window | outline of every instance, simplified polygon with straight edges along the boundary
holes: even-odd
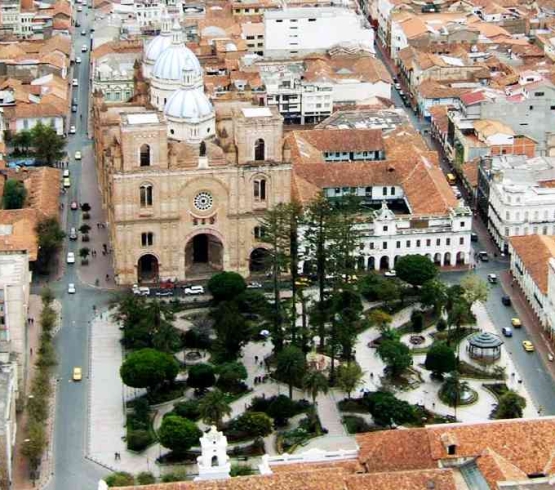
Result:
[[[421,245],[421,240],[419,239],[417,240],[416,241],[416,247],[420,247]]]
[[[436,246],[440,246],[441,244],[441,239],[437,238],[439,239],[436,239]]]
[[[426,242],[426,246],[429,246],[427,247],[431,246],[431,239],[427,239]]]
[[[401,246],[401,243],[402,242],[398,241],[396,243],[396,247],[398,250]]]
[[[534,106],[529,106],[529,110],[532,111],[534,108]]]
[[[383,187],[383,196],[386,196],[387,194],[387,188],[385,187]]]
[[[153,186],[149,184],[144,184],[140,186],[140,206],[143,207],[151,207],[153,203]]]
[[[464,237],[460,237],[459,242],[460,245],[464,245]]]
[[[310,18],[309,17],[308,22],[316,22],[316,19],[314,18]]]
[[[260,139],[257,139],[254,145],[254,157],[255,161],[261,161],[265,160],[265,143],[263,139],[259,138]]]
[[[409,248],[411,247],[411,242],[412,241],[408,240],[406,242],[406,247]]]
[[[391,187],[390,189],[390,193],[391,195],[395,195],[395,187]]]
[[[388,244],[387,242],[383,242],[383,246],[382,247],[384,250],[388,248]]]
[[[256,201],[265,201],[266,199],[266,179],[258,179],[254,180],[254,187],[253,191],[254,193],[254,197]]]
[[[254,229],[254,237],[259,240],[264,236],[264,232],[265,232],[264,228],[261,226],[256,226]]]
[[[147,144],[143,144],[140,148],[140,165],[141,167],[146,166],[150,166],[150,146]]]
[[[151,232],[143,232],[141,235],[141,244],[143,247],[152,246],[153,244],[153,233]]]
[[[447,238],[446,240],[446,244],[448,247],[451,243],[451,242],[450,238]]]
[[[383,231],[386,232],[388,231],[388,226],[383,226]]]
[[[374,250],[374,243],[372,242],[370,242],[370,249],[373,250]]]
[[[544,92],[535,92],[534,95],[536,97],[541,97],[545,95]]]

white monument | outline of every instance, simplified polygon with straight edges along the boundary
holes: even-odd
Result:
[[[201,455],[197,459],[199,475],[195,479],[195,481],[201,481],[217,479],[226,479],[230,478],[230,472],[231,466],[229,458],[227,454],[227,439],[222,432],[217,431],[216,427],[212,426],[208,432],[206,432],[200,440],[201,448]]]

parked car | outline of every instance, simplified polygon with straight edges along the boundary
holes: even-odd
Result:
[[[483,262],[489,262],[489,256],[487,252],[485,251],[480,251],[478,254],[478,258]]]
[[[63,187],[66,188],[66,189],[71,187],[71,181],[69,177],[67,177],[63,179]]]
[[[68,169],[64,169],[62,176],[65,178],[66,177],[70,177],[70,170]]]
[[[67,253],[66,262],[69,264],[74,264],[75,262],[75,255],[73,252],[69,252]]]
[[[490,273],[492,274],[488,274],[487,279],[490,284],[497,284],[498,280],[496,274]]]
[[[72,377],[73,381],[81,381],[82,379],[82,368],[80,367],[74,367],[73,370]]]
[[[298,287],[307,287],[311,285],[311,283],[309,279],[304,277],[301,277],[296,279],[295,284]]]
[[[262,284],[258,282],[249,282],[247,285],[247,289],[260,289],[262,288]]]
[[[76,57],[76,60],[75,60],[77,64],[80,64],[82,60],[81,59],[80,57]]]
[[[535,350],[535,348],[532,342],[528,340],[523,340],[522,343],[523,347],[526,352],[534,352]]]
[[[81,52],[87,52],[88,48],[87,45],[83,44],[85,45],[82,45]]]
[[[515,317],[511,319],[511,323],[514,328],[521,328],[522,326],[521,320],[519,318]]]
[[[86,30],[82,30],[81,33],[82,36],[86,36],[87,34]]]
[[[76,288],[74,283],[68,283],[68,288],[67,290],[68,294],[75,294],[76,292]]]
[[[76,134],[76,127],[73,125],[71,125],[69,130],[69,134]]]
[[[395,89],[399,90],[399,91],[401,90],[401,86],[400,83],[396,82],[394,85]]]
[[[187,295],[200,295],[204,294],[204,287],[199,285],[195,285],[193,286],[186,286],[184,289],[184,294]]]
[[[73,228],[70,228],[69,235],[68,233],[69,240],[73,241],[77,240],[78,237],[77,232],[75,227],[71,227]]]
[[[81,25],[79,21],[76,21],[75,23],[75,27],[80,27]]]
[[[82,155],[80,151],[76,151],[74,156],[75,160],[81,160],[82,156]]]
[[[387,270],[384,274],[385,277],[396,277],[396,271],[393,269]]]
[[[140,287],[136,284],[135,283],[132,287],[132,292],[134,295],[143,296],[149,296],[150,294],[150,288],[144,286]]]
[[[475,233],[471,233],[471,241],[473,242],[477,242],[478,240],[478,235]]]
[[[72,86],[74,87],[78,87],[78,79],[76,78],[75,77],[72,81]]]
[[[71,113],[76,113],[78,109],[79,108],[75,105],[72,105],[71,111],[73,112]]]
[[[507,306],[511,306],[511,299],[510,297],[505,295],[506,296],[502,296],[501,300],[503,305]]]
[[[155,295],[159,297],[164,297],[173,296],[174,294],[174,290],[170,289],[162,289],[164,290],[159,290],[155,292]]]
[[[511,328],[509,327],[503,327],[502,330],[503,335],[506,337],[511,337],[513,336],[513,332]]]
[[[83,9],[82,6],[78,6],[77,9],[78,12],[82,12]]]

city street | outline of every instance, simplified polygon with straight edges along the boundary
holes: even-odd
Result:
[[[109,293],[87,286],[80,281],[77,272],[79,265],[78,251],[84,245],[79,241],[67,240],[60,261],[65,267],[63,276],[51,286],[62,305],[62,327],[56,338],[56,345],[59,359],[58,374],[59,379],[54,436],[53,476],[47,488],[54,490],[72,490],[76,488],[96,488],[97,482],[106,472],[99,466],[85,459],[88,409],[88,391],[89,323],[93,316],[93,305],[99,310],[105,308],[110,297]],[[62,198],[64,205],[62,224],[66,232],[72,227],[79,228],[80,211],[69,211],[71,201],[83,202],[83,193],[88,194],[97,188],[96,178],[91,180],[90,175],[95,175],[92,148],[92,143],[87,134],[87,125],[90,88],[89,81],[90,31],[93,15],[91,9],[84,7],[82,12],[77,14],[82,27],[75,29],[74,42],[75,55],[80,57],[83,62],[74,65],[74,74],[68,78],[78,78],[79,86],[73,88],[72,99],[78,98],[78,112],[72,115],[71,124],[76,125],[76,134],[68,136],[67,152],[69,157],[72,186]],[[72,368],[76,366],[83,367],[83,380],[80,384],[71,381]],[[64,264],[67,251],[75,252],[76,263],[72,265]],[[75,283],[77,291],[75,295],[66,294],[68,283]],[[80,161],[74,161],[75,151],[81,151],[84,158]],[[91,242],[97,229],[92,222]],[[81,53],[82,44],[87,44],[87,53]],[[80,36],[80,30],[87,30],[87,36]],[[91,201],[91,205],[93,209],[100,203]]]

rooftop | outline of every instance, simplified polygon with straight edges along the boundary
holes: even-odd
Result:
[[[151,124],[156,124],[160,122],[158,114],[154,112],[149,112],[145,113],[135,113],[127,114],[123,115],[123,119],[126,123],[130,125]]]
[[[548,289],[548,267],[549,259],[555,258],[555,236],[537,235],[528,235],[524,236],[514,236],[509,239],[513,251],[520,259],[524,267],[542,293],[547,295]]]
[[[273,115],[270,109],[266,107],[256,107],[254,108],[242,108],[241,111],[244,117],[248,118],[271,117]]]

